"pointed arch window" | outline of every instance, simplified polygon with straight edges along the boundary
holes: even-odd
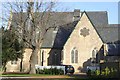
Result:
[[[74,63],[74,50],[72,50],[71,53],[71,62]]]
[[[92,58],[96,58],[96,51],[94,49],[92,52]]]
[[[75,50],[75,63],[78,63],[78,50]]]
[[[71,63],[78,63],[78,50],[75,48],[73,48],[71,52]]]
[[[92,58],[96,58],[96,55],[98,51],[96,48],[97,47],[95,47],[92,52]]]
[[[96,62],[96,58],[98,51],[96,47],[92,50],[92,61],[91,59],[92,63],[94,63]]]

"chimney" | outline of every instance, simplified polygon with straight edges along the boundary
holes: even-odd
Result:
[[[80,10],[78,9],[74,9],[74,11],[73,20],[76,21],[80,19]]]

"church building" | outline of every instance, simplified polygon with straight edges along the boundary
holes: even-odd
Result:
[[[103,59],[104,61],[104,56],[108,55],[108,45],[109,43],[113,43],[120,40],[118,36],[119,30],[120,28],[118,24],[109,24],[108,21],[108,15],[107,11],[81,11],[77,9],[76,9],[72,12],[54,12],[54,17],[52,17],[50,24],[52,25],[54,21],[57,27],[55,28],[53,28],[49,30],[48,31],[45,35],[45,38],[40,48],[40,50],[38,54],[37,59],[36,65],[46,66],[57,65],[71,65],[75,68],[75,72],[81,72],[85,70],[87,65],[92,65],[94,62],[99,64]],[[29,61],[32,50],[28,48],[25,50],[23,61],[23,67],[25,71],[27,71],[29,67],[27,64],[29,64]],[[18,60],[17,63],[13,64],[14,63],[11,64],[12,61],[9,61],[6,66],[6,71],[19,71],[20,60]],[[112,55],[120,55],[120,54],[117,53]]]

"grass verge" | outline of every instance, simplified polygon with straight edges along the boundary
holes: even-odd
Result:
[[[54,75],[42,74],[6,74],[4,75],[0,74],[0,77],[47,77],[51,76],[49,77],[55,76],[64,77],[65,78],[69,78],[69,76],[67,75]]]

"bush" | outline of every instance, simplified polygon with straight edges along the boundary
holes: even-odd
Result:
[[[92,70],[88,69],[87,74],[89,77],[91,75],[91,71]]]
[[[96,77],[100,77],[111,78],[118,78],[119,76],[119,71],[118,73],[117,69],[113,68],[110,68],[106,67],[106,68],[100,71],[101,70],[94,70],[96,71],[89,70],[87,71],[87,75],[90,76],[94,77],[92,76]]]
[[[43,70],[42,70],[38,68],[37,70],[36,68],[36,74],[44,74]]]
[[[96,70],[95,73],[98,77],[100,74],[100,70]]]
[[[108,76],[109,76],[110,72],[110,70],[107,66],[105,69],[105,75]]]
[[[101,71],[101,75],[105,77],[112,77],[110,78],[114,77],[118,77],[118,71],[116,69],[112,68],[108,69],[110,68],[107,67]]]
[[[49,69],[45,68],[43,70],[38,68],[37,70],[36,68],[36,74],[49,74],[56,75],[60,75],[64,74],[64,71],[62,69],[52,68]]]

